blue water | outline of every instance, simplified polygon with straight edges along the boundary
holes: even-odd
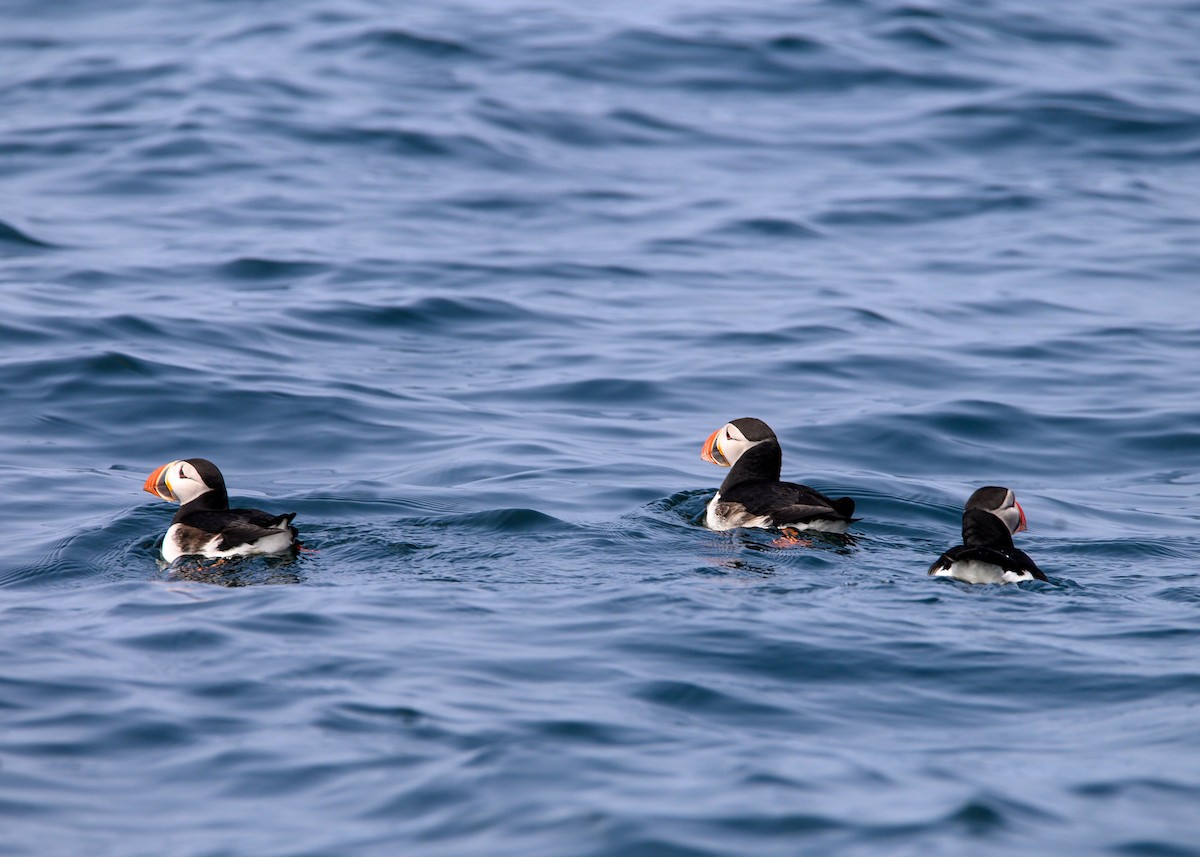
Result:
[[[11,0],[0,5],[0,706],[0,854],[145,857],[905,855],[1024,854],[1165,857],[1200,854],[1200,9],[1195,2],[750,2],[259,0],[88,3]],[[698,458],[707,433],[741,415],[766,419],[782,438],[785,476],[859,501],[855,540],[781,548],[766,531],[709,532],[698,522],[723,473]],[[219,463],[236,503],[293,512],[311,554],[222,566],[159,568],[156,549],[174,509],[140,490],[155,466],[194,455]],[[961,502],[985,483],[1013,487],[1031,523],[1018,538],[1051,582],[977,587],[927,577],[928,563],[957,541]]]

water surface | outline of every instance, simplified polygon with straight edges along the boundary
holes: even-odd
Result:
[[[1104,854],[1156,857],[1200,854],[1198,559],[1200,115],[1195,4],[1089,1],[1065,11],[1023,2],[610,3],[450,2],[414,10],[366,0],[44,4],[17,0],[0,9],[0,385],[0,517],[0,853],[16,855],[486,855]],[[855,539],[780,549],[769,532],[708,532],[701,513],[724,473],[698,459],[710,431],[740,415],[766,419],[782,438],[785,476],[859,501]],[[173,508],[140,491],[152,468],[191,455],[217,461],[237,503],[295,512],[311,554],[208,569],[155,562]],[[984,483],[1012,486],[1031,520],[1020,540],[1050,582],[979,588],[925,576],[930,561],[957,541],[961,502]]]

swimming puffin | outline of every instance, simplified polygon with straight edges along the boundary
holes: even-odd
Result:
[[[962,522],[962,544],[943,553],[929,568],[928,575],[951,577],[969,583],[1006,583],[1033,580],[1047,581],[1047,577],[1027,554],[1013,546],[1012,535],[1027,528],[1026,517],[1013,492],[1006,487],[986,486],[974,492],[965,505]]]
[[[787,528],[843,534],[854,519],[855,502],[847,497],[832,499],[804,485],[780,481],[782,452],[777,437],[766,423],[753,417],[734,420],[711,434],[703,444],[701,459],[732,469],[707,507],[705,522],[710,529],[726,530],[738,527]]]
[[[231,509],[223,476],[212,462],[200,458],[172,461],[156,469],[145,481],[144,490],[165,500],[182,504],[163,540],[162,557],[169,563],[181,556],[196,555],[211,558],[283,553],[300,546],[296,539],[298,532],[291,524],[296,512],[275,516],[256,509]]]

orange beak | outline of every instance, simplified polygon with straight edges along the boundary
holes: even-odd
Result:
[[[1014,534],[1023,531],[1027,529],[1027,523],[1025,514],[1020,504],[1013,501],[1019,513],[1019,523],[1017,527],[1014,531]]]
[[[169,462],[158,468],[150,474],[143,486],[144,490],[157,496],[162,499],[177,503],[178,499],[168,486],[166,478],[169,467],[176,462]]]
[[[709,436],[702,446],[701,457],[704,460],[719,466],[729,466],[729,463],[721,451],[719,444],[721,429],[718,429]]]

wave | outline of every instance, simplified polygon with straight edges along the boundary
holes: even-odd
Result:
[[[12,250],[18,250],[23,248],[32,249],[52,249],[55,245],[39,239],[5,222],[0,219],[0,246],[7,246]]]

